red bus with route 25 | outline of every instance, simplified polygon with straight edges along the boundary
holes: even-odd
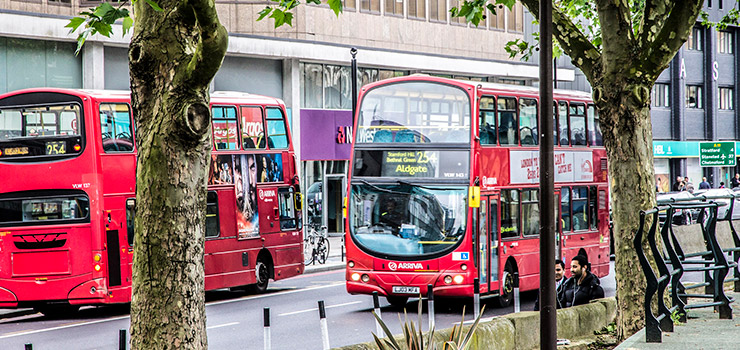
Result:
[[[413,75],[385,80],[364,86],[360,91],[347,200],[346,241],[347,260],[346,287],[350,294],[369,294],[376,291],[394,305],[404,305],[409,297],[425,295],[431,284],[437,297],[468,297],[474,294],[474,279],[480,280],[480,294],[496,296],[500,306],[511,304],[516,275],[522,291],[539,289],[539,187],[538,112],[541,107],[537,88]],[[603,278],[609,272],[608,195],[607,163],[599,126],[599,118],[589,95],[583,92],[555,90],[553,102],[544,105],[554,109],[555,163],[555,193],[557,213],[556,255],[566,261],[578,254],[585,255],[591,263],[592,272]]]
[[[129,92],[40,88],[12,92],[0,96],[0,237],[0,308],[32,307],[46,314],[74,311],[81,305],[131,302],[131,268],[134,246],[136,146]],[[296,164],[283,101],[273,98],[242,93],[215,92],[211,96],[213,139],[212,163],[209,172],[206,219],[205,263],[205,290],[246,286],[265,291],[269,280],[285,278],[303,273],[300,195]]]

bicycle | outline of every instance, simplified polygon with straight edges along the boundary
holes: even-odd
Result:
[[[323,226],[317,230],[314,226],[308,226],[307,232],[304,237],[303,243],[304,263],[306,266],[311,264],[315,261],[320,264],[324,264],[328,258],[329,250],[329,241],[326,235],[326,227]]]

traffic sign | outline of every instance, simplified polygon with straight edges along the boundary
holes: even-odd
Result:
[[[735,142],[700,142],[699,147],[700,166],[705,167],[712,167],[716,166],[721,167],[732,167],[736,165],[736,159]]]

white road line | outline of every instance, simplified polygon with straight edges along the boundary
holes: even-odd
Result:
[[[3,335],[0,335],[0,339],[5,339],[14,337],[23,336],[45,332],[53,331],[75,327],[90,325],[120,320],[129,318],[129,316],[122,316],[108,319],[91,321],[43,329],[34,330]],[[241,298],[216,302],[207,303],[207,306],[212,305],[216,305],[237,302],[247,300],[258,299],[295,293],[304,292],[333,287],[344,286],[345,282],[340,282],[333,284],[306,288],[268,294],[263,294],[250,297]],[[358,301],[354,303],[360,303]]]
[[[212,329],[237,325],[240,323],[238,322],[232,322],[230,323],[229,323],[218,325],[207,327],[207,329]]]
[[[318,311],[318,308],[310,308],[312,309],[308,309],[291,312],[279,314],[278,316],[288,316],[303,313],[315,311]],[[348,302],[346,303],[327,306],[325,306],[325,309],[327,309],[345,306],[361,303],[363,302],[361,301],[355,301],[353,302]]]

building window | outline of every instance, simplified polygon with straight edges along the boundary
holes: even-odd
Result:
[[[351,109],[351,77],[350,67],[344,66],[328,65],[324,65],[323,73],[324,101],[324,109]]]
[[[496,14],[489,14],[490,22],[490,28],[500,30],[505,30],[505,16],[506,12],[504,6],[499,4],[496,8]]]
[[[353,13],[356,9],[356,4],[355,0],[342,0],[343,10],[349,10]]]
[[[669,98],[669,91],[670,84],[655,83],[653,87],[652,92],[652,100],[651,107],[670,107]]]
[[[408,18],[426,19],[426,10],[425,6],[426,4],[426,0],[407,0],[408,10]]]
[[[687,50],[703,51],[702,50],[703,39],[702,36],[703,33],[702,28],[698,27],[693,27],[689,35],[686,45]]]
[[[509,32],[523,32],[523,11],[521,3],[518,2],[514,4],[511,10],[505,10],[508,14],[508,20],[507,27]]]
[[[703,95],[702,86],[698,85],[686,85],[686,108],[695,108],[699,109],[703,108]]]
[[[380,0],[360,0],[360,8],[361,12],[367,12],[379,14],[380,12]]]
[[[385,13],[386,15],[397,16],[403,16],[403,0],[385,0]]]
[[[733,97],[733,87],[719,87],[719,110],[734,110]]]
[[[447,21],[446,0],[429,0],[430,21],[435,22],[442,22],[446,23]]]
[[[733,33],[726,31],[717,31],[718,39],[717,44],[718,48],[718,53],[733,54]]]

